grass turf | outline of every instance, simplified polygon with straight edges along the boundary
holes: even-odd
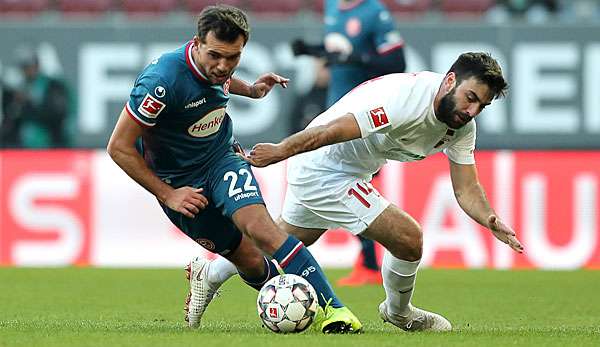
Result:
[[[407,334],[388,324],[383,324],[378,317],[377,306],[384,297],[384,290],[378,286],[355,288],[335,288],[338,294],[362,321],[366,331],[359,335],[325,335],[311,331],[296,335],[277,335],[261,327],[255,308],[256,293],[235,278],[224,286],[222,296],[215,299],[204,316],[202,330],[188,330],[183,321],[183,303],[187,290],[182,270],[162,269],[126,269],[65,268],[51,269],[0,268],[0,346],[221,346],[225,347],[242,346],[424,346],[600,346],[600,272],[588,271],[562,272],[467,270],[437,270],[425,269],[420,271],[413,302],[418,306],[444,314],[454,325],[454,332],[440,334],[428,333]],[[347,271],[333,270],[327,273],[333,282]]]

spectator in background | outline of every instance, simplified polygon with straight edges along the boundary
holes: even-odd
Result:
[[[392,16],[385,6],[379,0],[326,0],[324,10],[325,33],[324,44],[309,44],[302,40],[296,40],[291,44],[295,55],[305,54],[324,58],[329,66],[331,75],[327,96],[327,102],[326,107],[330,107],[348,92],[361,83],[378,76],[398,72],[404,72],[406,66],[403,49],[404,43],[402,36],[396,28]],[[356,286],[366,284],[381,284],[382,280],[375,253],[374,241],[360,237],[362,250],[351,274],[339,281],[338,285]]]
[[[530,23],[537,24],[548,22],[552,17],[556,15],[560,8],[558,0],[499,0],[495,6],[490,10],[487,16],[490,21],[498,23],[505,22],[515,19],[519,19],[524,20]]]
[[[20,47],[15,52],[15,56],[18,67],[18,76],[11,81],[4,81],[3,86],[2,105],[3,117],[0,126],[0,147],[47,148],[58,148],[71,147],[71,137],[69,133],[69,122],[72,109],[68,89],[63,81],[43,73],[40,68],[39,58],[36,51],[29,47]]]

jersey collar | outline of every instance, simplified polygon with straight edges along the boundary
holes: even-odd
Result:
[[[188,66],[195,76],[201,80],[205,82],[209,82],[209,79],[204,75],[200,69],[195,63],[193,59],[192,53],[192,49],[194,44],[193,41],[189,41],[185,49],[186,62]]]
[[[349,10],[354,8],[361,4],[364,0],[356,0],[348,3],[342,2],[339,3],[339,9],[343,11]]]

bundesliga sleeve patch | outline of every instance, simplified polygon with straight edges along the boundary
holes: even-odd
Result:
[[[369,111],[369,114],[371,122],[374,128],[377,129],[382,128],[388,125],[389,123],[388,117],[383,107],[379,107]]]
[[[152,119],[156,118],[160,113],[165,108],[166,104],[158,100],[152,96],[148,93],[144,98],[142,102],[138,108],[138,111],[144,116]]]

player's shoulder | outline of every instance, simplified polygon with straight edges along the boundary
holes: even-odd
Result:
[[[173,84],[182,71],[186,69],[185,50],[186,45],[173,51],[164,53],[159,57],[151,61],[144,69],[140,75],[142,77],[146,80],[169,84],[169,85]]]
[[[423,72],[418,72],[396,73],[388,74],[375,79],[373,80],[381,80],[381,84],[386,85],[401,87],[407,87],[419,85],[435,84],[439,85],[439,82],[443,79],[443,75],[436,73],[428,71],[421,71]]]

